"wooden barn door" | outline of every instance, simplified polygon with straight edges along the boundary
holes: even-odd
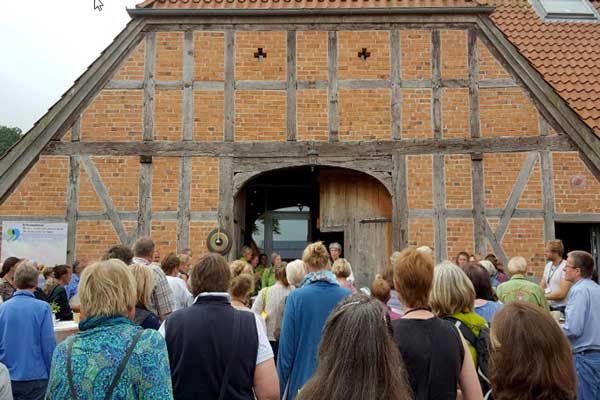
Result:
[[[319,216],[321,232],[344,231],[344,248],[343,255],[352,265],[357,287],[369,286],[377,273],[381,273],[389,262],[392,246],[392,225],[391,221],[392,211],[391,197],[383,185],[370,176],[349,170],[332,169],[321,171],[319,179],[320,185],[320,211]]]

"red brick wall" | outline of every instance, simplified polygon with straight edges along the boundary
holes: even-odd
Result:
[[[301,90],[297,92],[297,140],[328,140],[329,136],[328,119],[328,101],[327,90]]]
[[[428,246],[434,249],[434,233],[433,220],[430,218],[409,218],[409,246]]]
[[[27,175],[20,183],[12,194],[4,203],[0,205],[0,215],[21,215],[64,216],[66,213],[66,193],[68,174],[69,161],[68,157],[54,157],[42,156]]]
[[[153,211],[177,211],[178,207],[178,197],[180,169],[180,158],[176,157],[153,157],[152,195],[152,207]]]
[[[143,90],[102,90],[83,113],[82,117],[81,132],[81,140],[88,141],[97,141],[142,140],[142,106]]]
[[[511,76],[491,53],[488,49],[485,44],[480,41],[478,41],[477,45],[478,49],[479,59],[479,79],[504,79],[511,78]]]
[[[216,211],[218,206],[219,168],[218,158],[206,157],[201,158],[193,158],[192,163],[192,178],[190,202],[190,211]]]
[[[389,33],[386,31],[359,31],[345,32],[343,31],[338,33],[338,78],[343,80],[346,79],[389,79],[390,71],[390,62]],[[357,55],[365,47],[370,55],[365,61]]]
[[[154,140],[170,140],[175,141],[182,140],[182,92],[177,90],[156,90],[155,101],[154,127],[155,131]]]
[[[431,30],[400,30],[401,50],[401,57],[402,79],[431,79]]]
[[[156,37],[156,52],[155,75],[156,80],[183,80],[183,32],[157,32]]]
[[[224,32],[194,32],[194,79],[205,81],[222,81],[224,78]]]
[[[385,140],[391,138],[390,123],[390,113],[389,109],[390,99],[390,93],[389,89],[379,89],[377,90],[340,90],[339,95],[339,136],[340,140],[373,140],[380,139]]]
[[[408,156],[407,159],[408,195],[408,200],[409,208],[426,209],[434,207],[432,199],[433,195],[432,186],[432,156],[428,155],[422,156]]]
[[[223,118],[224,112],[224,95],[222,91],[194,91],[193,108],[193,139],[204,141],[219,141],[223,140],[224,128]]]
[[[240,141],[286,140],[287,136],[286,131],[286,93],[282,91],[256,90],[237,90],[235,96],[235,140]]]
[[[402,92],[402,139],[425,139],[432,138],[431,105],[431,89],[404,89]]]
[[[490,136],[535,136],[539,135],[538,114],[530,99],[525,94],[522,88],[493,88],[495,89],[482,88],[480,91],[480,118],[481,134],[483,137]]]
[[[444,30],[440,32],[441,40],[441,58],[442,62],[441,69],[442,79],[468,78],[467,53],[467,32],[464,30]]]
[[[585,213],[596,212],[600,212],[600,183],[596,180],[580,158],[577,152],[556,152],[552,154],[553,160],[554,187],[555,193],[555,206],[556,212],[580,212]]]
[[[445,173],[446,207],[451,208],[472,208],[472,193],[471,170],[471,160],[469,155],[447,155],[445,158]]]
[[[452,89],[450,88],[444,88],[442,91],[442,135],[444,139],[470,138],[470,120],[468,88],[462,88]]]
[[[327,32],[309,31],[299,31],[296,36],[297,44],[297,80],[304,80],[312,81],[321,80],[328,80],[328,64],[327,60],[328,48],[328,36]]]
[[[474,243],[474,236],[473,219],[448,219],[447,221],[447,253],[448,259],[453,260],[459,252],[464,251],[471,253],[473,253]]]
[[[237,80],[286,80],[286,32],[236,32],[236,56],[235,75]],[[267,55],[261,62],[253,56],[261,47]]]
[[[112,79],[115,80],[144,80],[144,59],[145,43],[143,38],[138,45],[131,53],[122,64],[115,74]]]

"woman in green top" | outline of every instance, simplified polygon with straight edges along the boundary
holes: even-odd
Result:
[[[282,262],[281,256],[277,253],[273,252],[270,259],[271,263],[268,267],[264,267],[261,278],[261,287],[264,288],[269,287],[274,285],[276,281],[275,274],[276,269],[281,266]]]
[[[433,286],[430,298],[430,304],[434,313],[441,318],[445,318],[449,317],[458,320],[469,328],[477,338],[479,336],[480,330],[487,327],[486,320],[474,312],[475,291],[472,283],[462,269],[450,262],[446,262],[437,266],[434,271]],[[474,346],[468,343],[468,346],[474,361],[477,369],[477,354]]]

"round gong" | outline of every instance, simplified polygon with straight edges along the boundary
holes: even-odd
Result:
[[[208,251],[218,253],[222,255],[226,255],[230,251],[232,244],[231,236],[226,230],[220,229],[222,230],[216,229],[209,233],[207,240]]]

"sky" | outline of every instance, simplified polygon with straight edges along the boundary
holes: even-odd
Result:
[[[94,0],[0,0],[0,126],[19,127],[26,133],[46,112],[114,39],[130,20],[125,8],[132,8],[143,0],[100,0],[103,4],[101,11],[94,9]]]

